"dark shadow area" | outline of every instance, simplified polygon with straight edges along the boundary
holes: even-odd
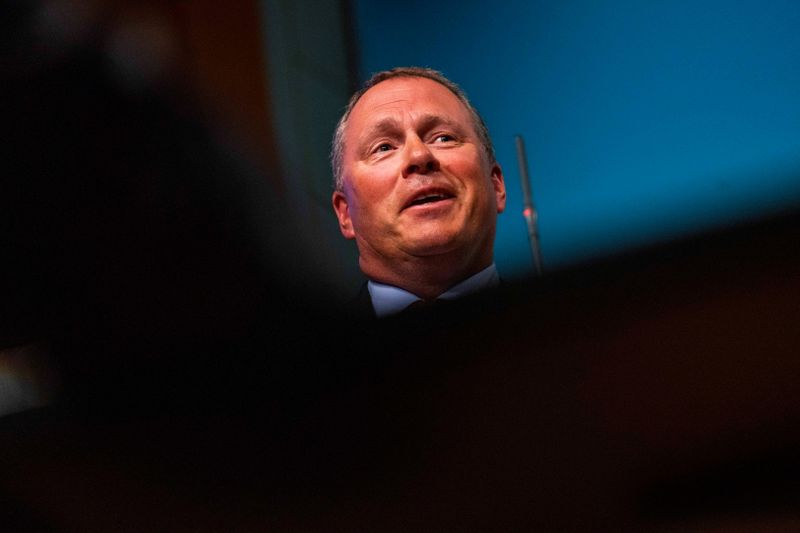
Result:
[[[62,54],[41,47],[24,31],[28,7],[12,2],[3,21],[2,115],[7,118],[0,214],[1,284],[0,348],[35,346],[39,372],[51,373],[52,396],[42,405],[0,418],[0,527],[4,531],[527,531],[690,530],[734,525],[741,530],[790,530],[786,507],[796,506],[800,427],[800,330],[797,326],[800,297],[800,216],[797,211],[512,284],[452,305],[377,321],[354,320],[342,309],[315,304],[314,284],[293,261],[292,230],[266,179],[220,140],[190,105],[176,101],[167,86],[131,92],[117,82],[95,40]]]

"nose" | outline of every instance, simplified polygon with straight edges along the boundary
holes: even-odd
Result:
[[[424,141],[416,135],[412,135],[406,140],[405,154],[406,160],[404,163],[404,168],[403,177],[407,177],[413,174],[425,174],[439,170],[439,162]]]

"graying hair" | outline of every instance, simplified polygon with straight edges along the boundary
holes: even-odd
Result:
[[[344,136],[349,116],[358,101],[369,89],[384,81],[395,78],[408,77],[428,78],[442,85],[451,91],[465,106],[469,112],[476,133],[491,164],[497,162],[492,142],[487,128],[482,118],[469,101],[464,91],[456,84],[448,79],[440,72],[429,68],[415,67],[398,67],[373,74],[358,91],[353,94],[348,103],[342,116],[338,122],[333,138],[330,159],[334,180],[333,184],[336,191],[342,191],[344,179],[343,159],[344,145]]]

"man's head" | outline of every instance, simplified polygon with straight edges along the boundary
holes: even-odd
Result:
[[[356,240],[362,269],[369,278],[410,289],[417,282],[435,285],[457,282],[491,264],[497,213],[505,208],[505,192],[502,171],[496,162],[486,126],[459,88],[436,71],[416,68],[402,68],[376,74],[352,99],[336,130],[332,155],[336,187],[332,200],[344,237]]]
[[[487,128],[482,118],[469,101],[463,90],[456,84],[437,71],[429,68],[413,67],[398,67],[390,70],[378,72],[365,82],[361,88],[352,95],[345,110],[336,127],[330,157],[334,180],[334,190],[341,191],[343,187],[343,166],[344,136],[349,117],[355,105],[369,89],[381,82],[390,79],[402,77],[417,77],[426,78],[436,81],[451,91],[469,111],[474,129],[478,135],[489,160],[494,163],[496,158],[492,141]]]

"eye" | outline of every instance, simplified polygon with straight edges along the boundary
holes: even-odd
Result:
[[[373,152],[384,152],[389,151],[393,148],[391,144],[387,143],[381,143],[374,148]]]
[[[434,138],[434,142],[442,143],[455,141],[455,137],[449,134],[437,134]]]

